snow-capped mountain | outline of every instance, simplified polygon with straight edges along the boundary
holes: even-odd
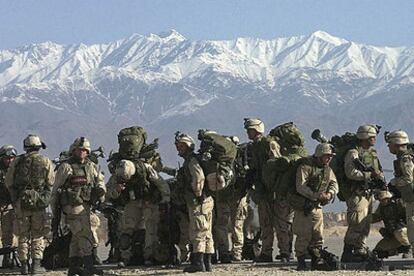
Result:
[[[134,124],[142,125],[148,128],[150,137],[161,137],[161,148],[170,163],[174,160],[173,133],[177,130],[187,131],[194,135],[198,128],[211,128],[226,134],[239,134],[244,138],[242,124],[244,117],[251,116],[261,117],[269,128],[286,121],[295,121],[308,136],[312,128],[321,128],[329,135],[347,130],[355,130],[359,124],[369,122],[381,124],[388,129],[404,128],[413,135],[414,105],[414,47],[377,47],[353,42],[319,31],[309,35],[269,40],[249,38],[221,41],[192,41],[173,30],[162,34],[146,36],[135,34],[127,38],[106,44],[92,45],[61,45],[49,42],[0,51],[1,143],[19,143],[28,132],[40,133],[50,146],[52,156],[69,146],[76,136],[83,135],[90,137],[95,145],[103,144],[109,148],[116,147],[116,133],[120,128]]]

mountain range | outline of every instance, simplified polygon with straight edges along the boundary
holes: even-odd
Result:
[[[165,33],[145,35],[134,34],[127,38],[105,44],[85,45],[62,45],[51,42],[28,45],[14,49],[0,50],[0,139],[1,143],[16,144],[21,151],[21,142],[28,133],[39,133],[49,146],[48,156],[52,157],[66,149],[77,136],[89,136],[94,146],[103,145],[109,150],[117,147],[116,133],[124,126],[143,125],[151,138],[159,137],[161,151],[167,164],[175,167],[177,160],[173,140],[175,130],[181,130],[195,136],[199,128],[213,129],[224,134],[240,136],[242,141],[246,139],[243,128],[243,117],[259,117],[265,122],[267,130],[283,122],[293,121],[301,128],[308,139],[307,146],[311,152],[315,143],[310,140],[310,132],[315,128],[319,128],[328,135],[355,130],[362,123],[376,123],[389,130],[402,128],[414,136],[414,47],[378,47],[354,42],[320,31],[307,35],[266,40],[255,38],[241,38],[219,41],[204,40],[194,41],[186,38],[174,29]],[[388,167],[391,158],[381,136],[379,140],[380,154]]]

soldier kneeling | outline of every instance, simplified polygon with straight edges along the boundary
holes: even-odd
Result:
[[[401,199],[394,199],[392,193],[388,191],[380,191],[378,194],[378,198],[380,203],[374,214],[372,216],[372,223],[383,221],[385,227],[380,229],[380,232],[383,237],[377,244],[374,251],[379,258],[386,258],[390,256],[397,255],[400,253],[407,255],[411,252],[411,246],[407,234],[406,213],[404,205]]]

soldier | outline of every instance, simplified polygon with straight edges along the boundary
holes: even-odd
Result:
[[[46,209],[49,204],[51,192],[54,180],[54,172],[52,162],[46,157],[39,153],[40,149],[45,149],[46,145],[41,140],[39,136],[30,134],[24,139],[23,144],[26,153],[17,157],[11,164],[6,176],[6,185],[10,192],[12,203],[16,213],[17,225],[19,241],[18,250],[19,258],[22,264],[21,268],[21,272],[24,276],[28,274],[28,262],[29,248],[31,244],[32,270],[33,274],[46,272],[41,266],[41,260],[43,256],[44,244],[44,238],[47,218]]]
[[[265,130],[263,122],[258,119],[245,119],[244,126],[247,132],[248,138],[253,141],[252,146],[252,169],[255,173],[254,178],[255,187],[254,200],[258,204],[259,218],[261,228],[262,248],[261,254],[256,261],[261,262],[272,262],[273,260],[272,253],[273,255],[274,227],[274,223],[272,209],[268,191],[267,191],[265,186],[262,172],[264,164],[271,158],[281,157],[279,146],[277,142],[267,139],[263,134]]]
[[[192,247],[192,259],[191,266],[184,269],[184,272],[197,272],[212,271],[211,258],[214,253],[214,244],[212,236],[212,213],[214,205],[212,197],[205,194],[205,175],[195,155],[194,150],[195,146],[193,138],[185,134],[176,133],[175,143],[178,154],[184,159],[183,169],[179,171],[184,175],[180,176],[184,183],[184,195],[189,215],[189,234]]]
[[[368,183],[377,179],[384,179],[381,165],[376,151],[374,147],[379,129],[373,125],[363,125],[358,128],[356,135],[358,141],[356,147],[349,150],[346,154],[344,160],[344,169],[347,180],[346,186],[350,188],[350,195],[346,198],[347,210],[347,216],[348,228],[344,240],[344,248],[341,260],[343,262],[359,262],[365,260],[367,255],[367,250],[365,242],[370,230],[370,216],[373,210],[373,196],[366,189]],[[367,167],[373,168],[371,171],[361,171],[355,164],[357,158]]]
[[[11,145],[5,145],[0,148],[0,204],[1,226],[1,239],[3,247],[13,247],[16,239],[14,230],[15,212],[13,208],[11,199],[10,194],[5,185],[5,179],[7,171],[13,161],[17,157],[17,152],[15,148]],[[11,268],[13,264],[10,254],[4,254],[3,257],[2,268]]]
[[[168,186],[151,165],[138,160],[133,161],[127,160],[121,160],[116,166],[115,172],[111,177],[108,183],[108,196],[110,199],[117,200],[124,205],[124,212],[121,220],[120,233],[120,241],[121,260],[118,265],[122,267],[129,265],[144,263],[144,253],[146,234],[145,216],[144,212],[147,200],[152,197],[156,189],[161,196],[159,204],[159,209],[165,209],[165,205],[169,203],[170,199],[170,192]]]
[[[298,261],[298,265],[297,270],[306,270],[305,256],[310,253],[312,257],[312,266],[320,265],[324,262],[321,258],[321,253],[323,242],[323,216],[322,207],[333,200],[338,190],[338,186],[336,178],[329,164],[334,154],[330,144],[325,143],[317,145],[314,155],[303,160],[297,168],[296,181],[296,191],[303,200],[304,204],[294,205],[295,210],[293,224],[293,230],[296,237],[295,249]]]
[[[405,206],[401,199],[393,199],[392,193],[388,191],[380,191],[378,194],[378,198],[380,202],[379,206],[372,215],[372,223],[383,221],[385,228],[380,229],[383,239],[378,242],[374,250],[380,258],[385,258],[402,253],[407,256],[410,251],[410,243],[407,236],[406,217]]]
[[[406,132],[400,130],[389,133],[385,138],[389,148],[390,153],[394,154],[397,158],[394,162],[394,173],[395,177],[390,181],[390,185],[396,187],[400,193],[406,209],[406,216],[408,239],[413,249],[414,243],[414,194],[413,190],[414,174],[414,165],[412,152],[408,148],[409,138]]]
[[[241,159],[244,159],[244,151],[239,148],[234,168],[236,177],[235,183],[224,189],[224,190],[213,193],[215,200],[216,219],[215,222],[215,241],[217,244],[219,251],[219,259],[221,263],[230,263],[233,261],[242,261],[242,252],[244,241],[243,225],[247,215],[247,201],[246,196],[247,194],[245,180],[245,162]],[[238,137],[228,137],[237,145],[239,140]],[[229,233],[231,235],[232,247],[230,247]]]
[[[94,240],[91,223],[91,207],[99,201],[103,201],[106,190],[103,175],[96,164],[87,158],[91,151],[90,142],[84,137],[76,138],[71,147],[71,157],[65,162],[60,165],[56,175],[56,179],[52,194],[52,210],[54,217],[60,216],[60,210],[65,214],[65,223],[68,225],[72,235],[70,244],[69,255],[69,264],[68,275],[91,275],[95,274],[102,275],[103,271],[95,267],[93,253]]]

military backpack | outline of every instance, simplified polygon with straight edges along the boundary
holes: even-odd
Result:
[[[132,158],[136,158],[139,154],[142,148],[146,141],[147,137],[146,131],[142,127],[137,126],[121,129],[118,135],[119,151],[120,156],[125,159]]]

